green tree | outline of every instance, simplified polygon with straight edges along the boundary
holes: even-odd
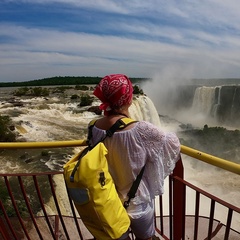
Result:
[[[71,100],[75,100],[80,98],[79,97],[77,94],[73,94],[71,97]]]
[[[76,85],[75,88],[77,90],[81,90],[85,91],[89,90],[89,87],[85,85]]]
[[[82,94],[80,97],[80,104],[78,105],[83,106],[88,106],[92,104],[93,100],[93,99],[90,95],[86,94]]]
[[[40,96],[48,96],[49,94],[49,90],[46,88],[38,87],[34,87],[36,88],[32,88],[30,94],[30,95],[37,96],[37,97]]]
[[[24,88],[20,88],[16,90],[15,90],[13,94],[16,96],[23,96],[27,95],[28,91],[29,93],[29,88],[27,87],[22,87]]]
[[[143,95],[144,93],[143,91],[138,85],[134,85],[133,88],[133,94],[139,94]]]

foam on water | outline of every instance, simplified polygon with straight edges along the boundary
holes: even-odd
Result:
[[[14,172],[20,169],[21,168],[19,164],[16,162],[10,161],[9,162],[8,157],[1,157],[0,162],[2,167],[3,165],[4,167],[5,168],[1,167],[0,169],[0,173],[5,173],[7,168],[8,172]]]

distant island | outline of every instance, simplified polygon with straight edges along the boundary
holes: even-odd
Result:
[[[95,77],[81,76],[77,77],[73,76],[63,76],[65,77],[59,76],[55,76],[57,77],[53,77],[35,80],[20,82],[0,82],[0,87],[14,87],[33,86],[45,86],[64,85],[79,85],[86,84],[84,85],[93,84],[98,84],[102,77]],[[143,81],[150,80],[150,78],[130,78],[131,82],[136,84]]]

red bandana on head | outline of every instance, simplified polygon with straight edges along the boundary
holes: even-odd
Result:
[[[122,106],[131,102],[132,98],[133,89],[132,84],[128,77],[122,74],[114,74],[106,76],[100,81],[100,82],[94,91],[93,94],[97,97],[103,102],[100,106],[100,110],[104,110],[104,114],[107,115],[107,111],[110,111],[114,109],[114,108],[118,108]]]

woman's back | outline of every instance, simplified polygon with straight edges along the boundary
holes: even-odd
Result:
[[[179,144],[178,139],[174,133],[166,134],[158,128],[150,123],[142,121],[140,122],[134,123],[124,130],[117,132],[110,138],[106,138],[104,142],[108,150],[108,159],[109,169],[121,198],[125,200],[126,195],[130,188],[132,183],[141,170],[144,165],[146,165],[145,172],[137,193],[137,197],[133,201],[137,204],[146,201],[146,197],[149,200],[157,194],[163,194],[163,181],[165,176],[170,174],[175,165],[175,163],[178,157],[179,149]],[[93,144],[105,136],[106,132],[105,130],[99,128],[100,124],[96,124],[92,131],[93,135]],[[170,157],[167,163],[164,157],[166,154]],[[106,129],[109,127],[107,124]]]

